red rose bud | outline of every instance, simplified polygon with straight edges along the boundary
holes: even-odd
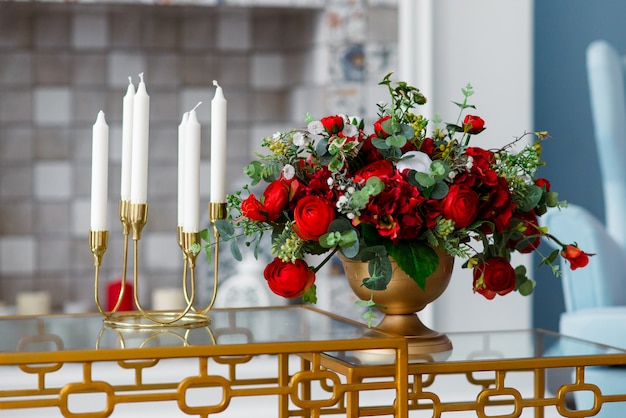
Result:
[[[574,245],[566,245],[561,252],[561,256],[570,262],[571,271],[581,267],[585,267],[589,261],[589,257],[595,255],[586,253]]]
[[[297,259],[295,263],[285,262],[278,258],[274,258],[272,262],[266,266],[264,273],[264,277],[273,293],[286,298],[295,298],[301,296],[315,283],[315,273],[309,267],[306,262],[301,259]]]
[[[383,128],[383,123],[391,118],[392,117],[388,115],[381,118],[377,121],[374,124],[374,131],[377,137],[383,139],[385,139],[390,136],[390,133],[387,133]]]
[[[335,116],[331,116],[325,117],[320,120],[326,131],[328,133],[332,135],[337,134],[343,130],[344,125],[344,121],[343,117],[337,115]]]
[[[550,192],[550,188],[551,186],[550,181],[544,178],[539,178],[535,180],[535,184],[540,187],[543,188],[545,187],[545,191],[548,192]]]
[[[297,202],[294,212],[294,217],[295,223],[293,228],[297,235],[303,240],[307,240],[318,241],[321,236],[327,232],[330,224],[335,218],[335,214],[334,207],[324,199],[316,196],[306,196]]]
[[[279,218],[283,211],[289,206],[290,182],[282,180],[276,180],[270,183],[264,192],[263,196],[264,196],[263,204],[267,212],[267,221],[274,221]]]
[[[491,300],[497,295],[503,296],[513,291],[516,285],[516,275],[515,271],[507,259],[500,257],[493,257],[477,264],[473,270],[473,277],[474,291],[482,295],[486,298]]]
[[[252,220],[261,221],[266,221],[268,217],[267,210],[255,196],[256,195],[252,194],[242,201],[241,206],[242,215]]]
[[[485,123],[484,120],[478,116],[471,115],[467,115],[464,119],[463,126],[465,131],[471,134],[477,134],[483,131],[486,128],[484,127]]]

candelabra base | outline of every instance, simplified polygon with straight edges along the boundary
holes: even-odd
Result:
[[[150,318],[146,317],[143,312],[131,312],[117,313],[106,318],[103,321],[105,325],[112,328],[141,330],[139,329],[151,329],[168,327],[173,328],[196,328],[209,326],[211,322],[211,318],[207,315],[194,313],[189,312],[177,320],[181,312],[159,311],[148,311]]]

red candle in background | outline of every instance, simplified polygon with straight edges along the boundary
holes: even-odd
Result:
[[[121,290],[122,283],[121,279],[117,279],[107,284],[107,311],[112,311],[116,304],[118,299],[119,294]],[[133,287],[130,283],[125,283],[124,296],[123,294],[122,300],[119,306],[118,311],[134,311],[133,291]]]

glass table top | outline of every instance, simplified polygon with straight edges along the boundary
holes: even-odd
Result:
[[[450,363],[488,361],[521,360],[544,358],[556,358],[621,354],[623,358],[626,354],[625,350],[559,334],[554,332],[540,329],[526,329],[524,330],[456,332],[446,334],[451,341],[453,348],[449,351],[413,356],[409,358],[410,363]],[[327,352],[329,356],[351,365],[366,365],[387,364],[383,351],[367,353],[359,352]]]
[[[209,312],[210,322],[208,326],[192,328],[172,327],[161,327],[141,330],[116,328],[103,324],[103,316],[99,314],[62,315],[11,317],[0,317],[0,353],[23,352],[40,352],[66,350],[118,349],[131,348],[191,346],[272,343],[282,342],[350,340],[364,338],[391,338],[388,334],[382,333],[355,322],[314,309],[303,306],[232,309],[214,309]]]

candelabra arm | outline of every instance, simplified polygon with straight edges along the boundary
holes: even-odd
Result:
[[[99,274],[103,256],[107,249],[108,243],[108,231],[105,230],[101,231],[95,231],[91,230],[89,234],[89,241],[90,249],[93,255],[94,259],[95,274],[94,275],[94,297],[97,308],[104,315],[106,315],[101,305],[99,298]]]
[[[226,219],[227,213],[227,203],[223,202],[209,202],[209,216],[213,231],[214,241],[214,255],[213,259],[214,269],[214,275],[213,292],[211,300],[208,306],[202,311],[199,313],[205,314],[212,309],[217,297],[219,273],[219,241],[220,235],[214,221]]]
[[[140,240],[142,231],[147,221],[148,211],[148,205],[144,203],[130,203],[129,208],[129,221],[132,232],[132,239],[136,241]]]

